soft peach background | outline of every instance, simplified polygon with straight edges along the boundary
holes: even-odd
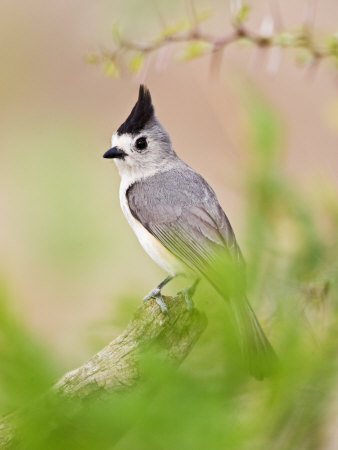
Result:
[[[105,77],[99,68],[84,63],[86,52],[112,47],[111,29],[114,22],[121,23],[128,34],[137,38],[152,36],[160,31],[160,15],[169,21],[187,16],[187,1],[172,2],[61,0],[57,2],[2,0],[0,8],[0,105],[1,110],[0,167],[0,271],[11,294],[13,307],[27,323],[29,328],[64,361],[70,360],[74,365],[92,350],[114,319],[117,302],[125,296],[145,294],[163,275],[138,245],[119,208],[118,197],[118,176],[114,166],[101,157],[109,146],[111,134],[125,118],[136,100],[138,81],[129,76],[116,80]],[[145,80],[151,90],[157,114],[170,133],[176,150],[182,158],[203,174],[216,190],[241,242],[244,194],[241,173],[245,159],[241,102],[238,93],[241,80],[247,77],[259,86],[267,100],[279,113],[286,133],[284,165],[290,179],[311,198],[318,185],[338,183],[338,111],[337,74],[327,62],[322,65],[311,83],[307,80],[303,69],[297,67],[292,54],[284,54],[280,70],[273,78],[266,73],[265,55],[257,56],[255,51],[234,46],[226,50],[218,80],[210,79],[208,59],[182,63],[173,55],[169,66],[163,74],[150,69]],[[220,33],[229,29],[228,5],[226,1],[195,2],[199,6],[215,9],[216,14],[204,27]],[[337,31],[338,2],[326,0],[319,3],[316,21],[319,29],[329,32]],[[282,12],[286,23],[290,28],[302,22],[304,2],[282,1]],[[263,15],[268,11],[268,1],[254,1],[250,25],[257,30]]]

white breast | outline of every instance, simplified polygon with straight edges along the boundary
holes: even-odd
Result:
[[[173,275],[186,272],[187,268],[183,263],[164,247],[159,240],[155,238],[152,234],[147,231],[139,221],[135,219],[131,213],[126,196],[126,192],[129,186],[129,183],[124,183],[122,179],[120,187],[120,202],[122,210],[129,224],[133,230],[143,248],[152,259],[169,274]]]

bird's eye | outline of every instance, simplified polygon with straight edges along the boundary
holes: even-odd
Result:
[[[145,137],[141,137],[136,140],[136,147],[138,150],[142,150],[146,148],[147,146],[147,139]]]

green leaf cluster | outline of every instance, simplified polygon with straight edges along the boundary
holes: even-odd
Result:
[[[196,41],[198,40],[190,42],[186,45],[183,52],[181,56],[182,61],[186,61],[197,58],[201,56],[210,48],[210,44],[204,41]]]

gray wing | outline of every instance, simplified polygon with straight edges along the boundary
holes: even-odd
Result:
[[[189,267],[203,273],[207,267],[211,266],[221,251],[234,256],[238,260],[243,260],[230,224],[216,197],[215,193],[201,176],[187,166],[177,168],[164,172],[142,180],[131,185],[127,192],[127,198],[130,210],[134,217],[173,254],[179,258]]]

